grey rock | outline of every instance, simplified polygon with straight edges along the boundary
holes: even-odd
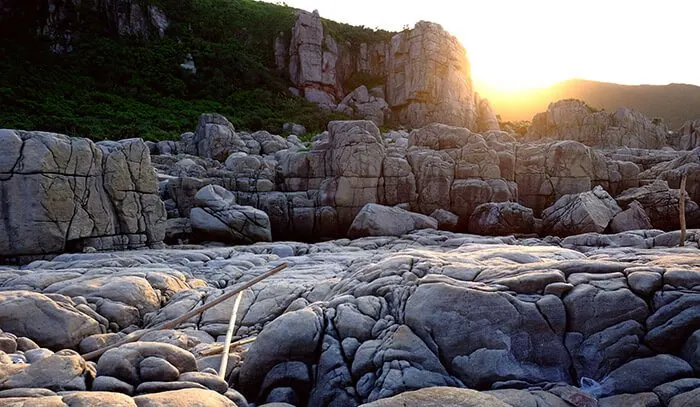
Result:
[[[653,229],[653,226],[643,207],[637,201],[632,201],[629,205],[627,209],[614,216],[609,226],[612,233],[618,233],[632,230],[649,229]]]
[[[0,383],[0,388],[4,389],[19,388],[44,388],[56,391],[83,391],[87,389],[87,381],[92,379],[84,361],[77,353],[65,350],[38,361],[12,374]]]
[[[181,381],[198,383],[204,386],[209,389],[217,392],[221,394],[225,394],[229,388],[228,383],[221,379],[215,374],[200,372],[187,372],[181,374],[178,380]]]
[[[233,195],[222,187],[209,185],[197,192],[196,203],[200,206],[191,210],[190,217],[190,222],[192,230],[192,238],[202,241],[218,241],[234,243],[251,243],[261,241],[271,241],[270,219],[266,213],[252,207],[235,205]]]
[[[123,345],[118,348],[109,350],[102,355],[97,364],[97,372],[98,376],[106,375],[114,377],[130,384],[137,384],[141,382],[139,371],[139,366],[142,361],[149,357],[156,357],[164,359],[173,366],[181,373],[197,371],[197,366],[194,356],[189,352],[179,348],[173,345],[161,343],[138,342]]]
[[[350,227],[348,231],[348,237],[355,238],[366,236],[400,236],[415,230],[428,228],[431,229],[437,229],[439,223],[434,219],[427,216],[410,212],[394,207],[388,207],[375,204],[366,204],[358,214]]]
[[[443,230],[452,231],[456,231],[458,227],[459,221],[459,217],[456,215],[446,210],[442,209],[437,209],[432,212],[430,216],[438,221],[438,229]]]
[[[615,215],[622,211],[614,200],[602,187],[598,186],[591,191],[575,195],[567,195],[558,200],[555,204],[543,212],[543,228],[545,232],[561,236],[567,236],[590,232],[603,232]]]
[[[163,240],[166,215],[164,207],[157,194],[157,185],[147,145],[139,139],[94,143],[88,140],[49,133],[0,130],[0,155],[5,157],[0,165],[0,184],[9,202],[0,211],[0,216],[5,222],[0,238],[0,250],[5,260],[24,262],[28,259],[55,255],[70,250],[78,250],[88,246],[106,250],[124,249],[158,245]]]
[[[469,389],[465,389],[444,387],[433,387],[419,390],[406,392],[399,395],[365,404],[361,405],[365,407],[395,407],[413,405],[418,405],[428,407],[504,407],[512,407],[504,402],[493,396]]]
[[[92,384],[92,391],[99,392],[113,392],[122,393],[128,395],[134,395],[134,386],[113,377],[109,376],[97,376],[94,380]]]
[[[469,232],[478,234],[498,236],[516,234],[530,234],[535,232],[534,215],[532,210],[514,202],[503,202],[501,203],[487,203],[477,206],[469,220]]]
[[[679,358],[669,355],[658,355],[652,357],[639,359],[628,362],[610,373],[605,379],[601,381],[601,396],[626,393],[639,393],[652,391],[656,387],[664,383],[670,382],[679,379],[692,376],[692,369],[686,362]]]
[[[164,359],[157,357],[147,357],[140,362],[138,372],[141,381],[173,381],[177,380],[180,374],[177,368]]]
[[[190,388],[186,389],[167,391],[134,397],[134,402],[140,407],[167,407],[175,405],[185,405],[190,406],[205,405],[209,407],[237,407],[234,403],[227,398],[212,391],[201,389]]]
[[[5,291],[0,293],[0,328],[18,335],[30,338],[41,345],[54,349],[75,348],[83,338],[101,332],[97,321],[68,304],[61,304],[54,301],[45,295],[26,291]]]
[[[664,406],[669,405],[672,398],[678,395],[695,390],[700,388],[700,379],[696,378],[689,378],[685,379],[681,379],[660,385],[653,389],[653,392],[657,395]]]

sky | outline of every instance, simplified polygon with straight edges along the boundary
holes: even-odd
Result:
[[[476,89],[504,92],[512,92],[545,87],[564,80],[576,78],[624,84],[653,84],[686,83],[700,85],[700,29],[697,24],[697,17],[700,13],[700,1],[692,0],[587,0],[583,1],[555,0],[424,0],[420,1],[394,0],[286,0],[287,5],[311,11],[317,8],[322,17],[351,24],[397,31],[420,20],[436,22],[459,39],[466,49],[472,68],[472,75]]]

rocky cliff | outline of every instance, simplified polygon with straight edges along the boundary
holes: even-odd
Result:
[[[161,194],[174,225],[184,225],[194,205],[195,195],[205,185],[216,184],[234,192],[236,202],[258,208],[268,214],[274,239],[305,240],[344,236],[355,218],[367,204],[394,206],[442,219],[446,210],[452,222],[446,229],[482,234],[541,233],[563,235],[605,231],[619,213],[624,213],[615,222],[619,231],[647,227],[670,230],[678,227],[679,174],[684,170],[693,181],[698,176],[697,153],[666,152],[658,150],[622,149],[605,153],[573,140],[522,142],[504,131],[488,131],[481,134],[460,127],[432,124],[410,132],[394,131],[382,134],[371,121],[340,121],[330,123],[328,131],[314,137],[310,147],[304,146],[293,135],[287,139],[264,132],[248,133],[235,130],[223,116],[203,114],[196,132],[185,134],[180,142],[162,142],[153,146],[153,161],[161,175]],[[698,223],[700,192],[691,182],[687,188],[691,198],[685,206],[690,228]],[[640,154],[656,157],[654,165]],[[545,222],[536,227],[534,216]]]
[[[88,140],[47,133],[0,130],[0,223],[0,261],[23,261],[27,259],[44,257],[91,247],[102,250],[137,248],[157,245],[163,241],[166,215],[163,204],[157,194],[157,185],[148,150],[142,140],[131,139],[120,142],[104,142],[95,144]]]
[[[373,42],[354,43],[337,39],[324,31],[323,21],[317,12],[298,11],[290,36],[281,32],[275,43],[275,55],[278,69],[287,72],[295,87],[293,91],[326,108],[351,113],[366,118],[373,112],[373,121],[380,126],[385,119],[412,128],[418,128],[430,123],[440,123],[468,128],[474,131],[498,130],[495,115],[487,101],[480,99],[474,90],[471,78],[470,66],[465,50],[456,38],[434,23],[420,22],[412,29],[395,34],[388,41],[379,37]],[[372,95],[356,101],[345,97],[354,90],[347,87],[348,80],[355,75],[363,75],[377,82],[371,91]],[[372,105],[352,110],[356,104]]]

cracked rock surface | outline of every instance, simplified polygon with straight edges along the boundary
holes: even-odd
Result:
[[[149,150],[142,140],[134,139],[119,141],[94,143],[88,140],[48,133],[0,130],[0,223],[0,261],[22,262],[89,247],[107,250],[119,250],[157,245],[162,243],[165,231],[166,211],[159,197],[155,173],[151,164]]]
[[[635,245],[622,247],[604,243],[601,238],[631,239],[632,234],[575,236],[563,240],[465,235],[426,229],[398,237],[369,237],[312,244],[279,242],[230,247],[183,246],[157,250],[71,254],[0,271],[1,309],[12,309],[17,321],[0,317],[0,389],[0,396],[71,405],[66,391],[79,391],[70,397],[95,397],[91,391],[138,405],[167,405],[168,397],[198,397],[209,405],[285,402],[294,405],[445,405],[542,406],[691,405],[700,384],[697,367],[700,363],[700,253],[696,247],[672,248],[652,244],[661,235],[650,233]],[[220,355],[206,355],[225,335],[233,298],[172,330],[158,331],[138,342],[109,351],[93,364],[62,348],[90,351],[115,342],[132,330],[170,320],[221,295],[230,287],[251,279],[284,261],[289,268],[243,293],[233,340],[256,337],[254,342],[231,353],[225,382],[216,379]],[[30,313],[47,309],[78,327],[69,331],[40,329],[48,323]],[[26,303],[17,306],[18,292]]]

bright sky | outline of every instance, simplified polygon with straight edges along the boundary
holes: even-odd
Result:
[[[697,17],[700,13],[700,2],[693,0],[589,0],[581,1],[559,0],[341,0],[285,0],[289,6],[311,11],[317,8],[322,17],[351,24],[399,31],[406,23],[411,27],[420,20],[437,22],[458,38],[465,47],[472,66],[472,74],[477,91],[515,91],[547,86],[563,80],[577,78],[625,84],[651,84],[686,83],[700,85],[700,32],[697,25]]]

